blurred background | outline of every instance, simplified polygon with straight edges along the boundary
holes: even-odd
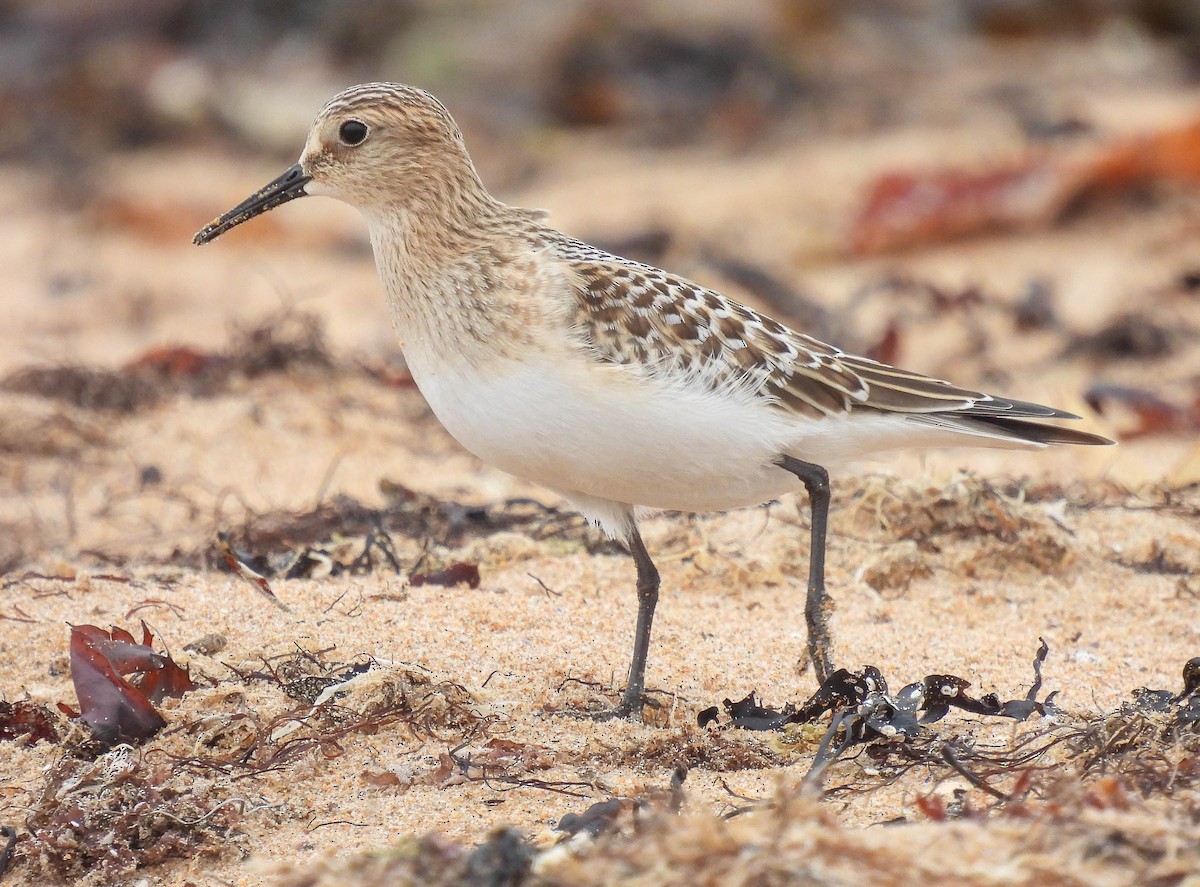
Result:
[[[629,144],[660,147],[702,143],[740,152],[818,129],[846,134],[985,113],[1006,113],[1032,139],[1078,135],[1089,123],[1060,91],[1104,70],[1112,76],[1107,89],[1194,81],[1200,74],[1200,6],[1188,0],[965,0],[737,0],[640,2],[636,0],[340,0],[249,0],[233,4],[206,0],[6,0],[0,7],[0,86],[4,157],[13,160],[85,166],[99,154],[166,145],[203,145],[285,159],[295,156],[297,131],[327,97],[348,84],[375,79],[418,83],[439,95],[499,152],[523,149],[525,163],[506,170],[509,176],[535,175],[542,141],[566,132],[603,130]]]
[[[275,336],[298,316],[319,365],[368,367],[373,379],[404,388],[404,361],[391,331],[361,218],[333,200],[298,200],[197,250],[192,233],[295,161],[315,112],[337,91],[358,81],[399,80],[432,90],[457,117],[485,182],[503,201],[547,210],[561,230],[703,282],[838,345],[961,383],[1066,407],[1129,446],[1103,453],[1056,453],[1041,461],[972,454],[969,464],[1018,472],[1065,469],[1128,483],[1200,480],[1200,4],[1192,0],[714,0],[702,4],[680,0],[342,0],[0,0],[0,306],[0,383],[9,430],[0,435],[6,474],[31,497],[58,468],[29,459],[93,454],[98,478],[118,457],[96,455],[87,435],[120,431],[124,449],[176,440],[176,455],[153,454],[155,471],[198,471],[212,487],[251,444],[240,440],[245,403],[216,423],[213,400],[195,403],[205,418],[166,434],[171,418],[144,411],[139,398],[215,391],[195,380],[205,366],[276,368],[283,350],[239,364],[234,349]],[[290,419],[279,425],[315,452],[314,465],[271,468],[251,459],[241,495],[282,504],[297,477],[322,477],[331,453],[354,450],[332,430],[325,450]],[[336,486],[369,492],[378,479],[380,454],[368,448],[342,461]],[[441,492],[478,493],[479,481],[454,476]],[[195,454],[223,454],[205,475]]]

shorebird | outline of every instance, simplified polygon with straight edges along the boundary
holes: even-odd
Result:
[[[484,188],[453,118],[433,96],[409,85],[374,83],[351,87],[330,100],[315,118],[297,164],[195,234],[197,246],[287,201],[309,195],[329,195],[359,209],[366,220],[378,270],[411,376],[440,421],[456,441],[484,461],[554,491],[629,550],[636,565],[638,609],[629,677],[612,716],[641,717],[646,665],[660,578],[635,521],[642,509],[708,513],[756,505],[804,487],[811,503],[811,544],[805,615],[810,659],[821,682],[833,671],[824,576],[825,544],[830,491],[827,467],[894,448],[971,445],[1034,448],[1055,444],[1111,444],[1103,437],[1043,422],[1078,417],[1058,409],[978,392],[848,353],[792,329],[713,290],[666,271],[608,253],[549,228],[542,213],[505,205]]]

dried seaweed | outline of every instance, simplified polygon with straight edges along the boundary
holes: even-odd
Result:
[[[505,791],[532,788],[575,797],[589,797],[594,789],[591,782],[577,780],[551,780],[523,775],[531,770],[548,769],[554,762],[547,749],[491,738],[481,753],[462,753],[476,737],[470,736],[455,748],[439,756],[439,765],[430,780],[442,787],[475,782],[482,783],[494,791]]]
[[[936,243],[986,231],[1045,227],[1058,220],[1084,197],[1096,192],[1118,193],[1158,182],[1182,182],[1194,186],[1200,177],[1200,120],[1190,119],[1145,135],[1119,140],[1102,148],[1062,146],[1031,156],[979,170],[944,168],[918,172],[890,171],[879,176],[870,186],[853,222],[849,240],[849,251],[861,255]]]
[[[298,649],[279,662],[264,662],[265,670],[238,674],[243,681],[265,680],[274,683],[287,695],[303,704],[271,715],[239,711],[223,719],[210,717],[180,725],[176,730],[204,737],[204,744],[223,753],[173,758],[181,768],[198,773],[220,774],[236,779],[248,779],[286,768],[296,759],[314,752],[330,758],[342,755],[342,741],[358,733],[373,733],[398,725],[419,741],[434,739],[459,741],[484,735],[492,720],[463,686],[447,681],[437,681],[411,668],[385,668],[373,662],[343,663],[325,661],[323,654]]]
[[[0,876],[2,876],[7,870],[11,861],[18,837],[16,829],[10,826],[5,825],[0,828],[0,837],[3,837],[5,842],[2,850],[0,850]]]
[[[939,553],[945,548],[955,545],[953,567],[958,574],[970,577],[999,573],[1010,576],[1013,569],[1028,568],[1040,574],[1059,575],[1074,562],[1075,550],[1069,529],[1046,508],[1026,501],[1025,487],[1019,482],[1002,484],[965,472],[944,485],[919,485],[896,478],[873,476],[841,495],[848,496],[843,512],[870,533],[887,539],[888,547],[861,565],[861,577],[878,590],[904,590],[915,579],[932,574],[937,564],[926,555]]]
[[[1162,358],[1172,353],[1181,341],[1180,330],[1171,328],[1143,313],[1130,313],[1114,318],[1097,331],[1072,338],[1062,350],[1061,357],[1066,358],[1085,356],[1109,361],[1119,359],[1145,360]]]
[[[334,365],[326,347],[320,321],[312,315],[287,309],[272,314],[253,326],[235,330],[228,348],[224,353],[201,352],[186,346],[162,346],[153,348],[117,370],[71,365],[21,368],[0,381],[0,389],[65,402],[81,409],[128,414],[152,407],[176,393],[208,398],[224,392],[239,378],[255,378],[266,374],[287,372],[303,367],[328,369]]]
[[[1049,532],[1054,524],[1039,511],[1024,507],[1022,488],[1018,484],[1003,485],[976,475],[965,473],[947,483],[922,486],[893,478],[872,478],[850,494],[851,512],[857,517],[878,527],[892,538],[914,541],[925,550],[933,550],[938,541],[950,542],[980,538],[994,538],[1008,545],[1019,543],[1032,532]]]
[[[788,704],[780,711],[760,705],[754,692],[739,701],[724,700],[723,705],[729,718],[728,727],[760,731],[781,730],[789,725],[810,723],[826,712],[839,713],[855,711],[854,729],[849,732],[858,743],[876,737],[915,736],[921,727],[939,721],[953,707],[978,715],[1010,718],[1020,721],[1045,712],[1047,705],[1053,705],[1053,693],[1040,703],[1036,698],[1042,687],[1041,667],[1049,651],[1044,639],[1033,661],[1034,679],[1025,698],[1002,702],[995,693],[990,693],[976,699],[965,692],[972,685],[963,678],[944,674],[932,674],[891,694],[886,681],[877,667],[868,665],[858,674],[841,668],[830,676],[807,701],[798,707]],[[717,714],[714,707],[699,713],[700,727],[712,724]]]
[[[14,702],[0,701],[0,741],[16,741],[33,745],[41,741],[53,743],[60,741],[54,718],[48,707],[26,700]]]
[[[567,813],[557,823],[556,829],[566,835],[571,836],[583,833],[594,837],[613,827],[619,815],[629,809],[631,802],[626,799],[613,798],[591,804],[582,814]]]
[[[759,704],[753,692],[740,701],[723,700],[729,721],[725,726],[758,731],[780,731],[792,725],[810,724],[826,712],[832,715],[831,722],[821,739],[804,783],[808,791],[820,792],[829,767],[854,746],[880,740],[901,743],[910,762],[929,760],[929,750],[936,744],[936,752],[948,766],[967,772],[956,759],[953,745],[928,741],[922,749],[911,744],[927,726],[941,720],[953,707],[982,717],[1000,717],[1023,721],[1035,714],[1055,712],[1052,693],[1040,702],[1037,697],[1042,687],[1042,666],[1049,648],[1043,640],[1033,661],[1034,679],[1024,698],[1002,701],[992,692],[976,699],[966,692],[971,683],[954,675],[934,674],[891,693],[879,668],[867,666],[857,674],[841,668],[828,678],[806,702],[797,707],[789,704],[779,711]],[[699,716],[699,725],[711,727],[718,716],[713,709],[705,709]]]
[[[1196,391],[1193,401],[1189,404],[1172,402],[1147,389],[1113,385],[1094,385],[1083,395],[1090,407],[1099,414],[1108,416],[1115,411],[1123,411],[1131,414],[1132,422],[1121,425],[1120,436],[1124,441],[1150,435],[1194,433],[1200,426],[1200,390]]]
[[[71,883],[90,873],[99,872],[108,884],[116,882],[145,867],[219,848],[237,837],[236,826],[251,805],[246,799],[227,797],[210,784],[199,783],[164,764],[151,764],[127,746],[121,746],[93,762],[64,758],[47,770],[43,787],[26,820],[28,839],[19,848],[19,854],[35,871]]]
[[[699,769],[716,772],[763,769],[779,765],[783,758],[761,742],[740,737],[727,731],[699,729],[684,726],[670,731],[659,730],[644,740],[628,740],[600,757],[601,762],[613,766],[632,765],[642,769],[664,768],[682,764],[689,769]]]
[[[380,552],[382,562],[395,572],[404,572],[392,536],[457,547],[470,541],[513,531],[535,539],[571,539],[593,552],[616,553],[621,549],[590,531],[582,517],[527,499],[510,499],[493,506],[474,506],[441,499],[388,483],[389,501],[383,508],[373,508],[349,496],[337,496],[307,512],[283,512],[254,516],[241,526],[221,533],[220,539],[232,546],[236,560],[264,579],[277,576],[289,578],[366,573],[377,568],[373,552]],[[219,543],[198,555],[183,556],[185,561],[200,560],[210,567],[228,569],[228,557]],[[352,554],[346,550],[346,540],[357,540]]]

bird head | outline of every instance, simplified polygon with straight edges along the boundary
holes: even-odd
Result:
[[[443,106],[430,94],[414,87],[388,83],[374,83],[351,87],[330,100],[314,120],[298,162],[229,211],[215,219],[194,236],[195,245],[207,244],[229,230],[286,202],[309,195],[326,195],[342,200],[370,216],[391,210],[437,205],[476,192],[485,194],[464,146],[460,130]]]

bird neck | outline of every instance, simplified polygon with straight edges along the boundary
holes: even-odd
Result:
[[[514,224],[524,212],[496,201],[481,186],[477,191],[460,193],[437,201],[406,201],[404,205],[366,214],[375,258],[395,325],[410,366],[428,357],[477,361],[510,349],[528,337],[522,294],[510,284],[517,266],[529,261],[529,244],[513,233],[522,229]]]

